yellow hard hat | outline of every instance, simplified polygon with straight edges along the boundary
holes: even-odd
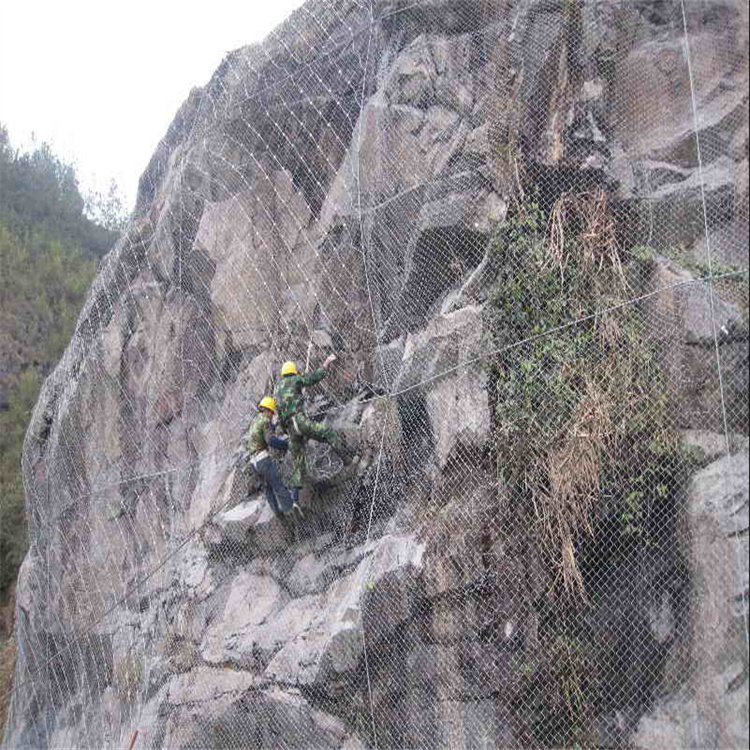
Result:
[[[298,371],[295,362],[291,361],[286,361],[283,365],[281,369],[281,376],[292,375],[297,375]]]
[[[276,411],[276,406],[274,398],[268,396],[264,396],[258,404],[258,408],[264,408],[269,410],[275,413]]]

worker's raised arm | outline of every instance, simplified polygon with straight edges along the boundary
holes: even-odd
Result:
[[[299,376],[303,386],[307,387],[316,384],[327,375],[327,368],[332,362],[336,360],[336,356],[334,354],[330,354],[326,359],[321,367],[309,374]]]
[[[327,370],[321,367],[315,370],[311,373],[299,376],[301,382],[304,387],[311,386],[321,381],[327,374]]]

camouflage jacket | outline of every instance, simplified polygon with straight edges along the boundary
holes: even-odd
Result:
[[[276,402],[277,414],[282,424],[303,410],[304,405],[302,392],[303,388],[316,384],[325,377],[328,372],[324,369],[320,368],[307,375],[290,375],[282,378],[275,388],[274,395]]]
[[[261,451],[269,448],[271,443],[270,441],[273,434],[273,428],[270,414],[262,413],[258,413],[243,437],[243,442],[245,449],[250,457]]]

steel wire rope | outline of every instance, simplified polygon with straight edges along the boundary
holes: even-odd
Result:
[[[708,214],[700,139],[695,87],[692,66],[687,16],[684,0],[681,0],[681,6],[687,67],[690,87],[692,115],[700,184],[700,189],[706,247],[708,274],[708,293],[718,379],[727,458],[732,454],[725,398],[721,359],[716,322],[716,316],[713,279],[713,259],[708,224]],[[743,592],[743,609],[742,618],[745,636],[746,654],[750,650],[750,633],[748,619],[748,596]],[[741,556],[739,543],[733,545],[738,570],[742,579],[742,571],[746,569]]]
[[[357,193],[358,218],[360,229],[360,236],[359,240],[372,320],[373,329],[378,329],[376,321],[369,278],[368,261],[368,255],[365,248],[365,237],[362,219],[361,182],[361,144],[367,84],[367,74],[372,38],[372,27],[370,27],[363,77],[361,99],[357,144],[357,173],[356,177]],[[374,743],[377,750],[377,731],[374,711],[373,698],[365,631],[364,612],[361,610],[361,634],[368,690],[368,695]],[[383,431],[378,459],[378,463],[370,510],[370,523],[372,518],[376,496],[377,482],[379,475],[383,444],[387,419],[384,419]],[[376,332],[375,342],[376,350],[380,352],[381,360],[381,369],[383,373],[382,352],[378,347],[379,343],[379,336]],[[370,524],[368,524],[367,536],[365,546],[369,543]],[[370,4],[370,14],[371,20],[373,13],[372,0]]]
[[[51,597],[52,593],[51,582],[51,573],[50,556],[52,553],[52,544],[45,545],[46,557],[46,602],[51,612],[54,611],[51,605]],[[50,455],[51,451],[47,451],[45,458],[46,500],[47,509],[50,507]],[[51,681],[49,669],[52,663],[51,659],[45,664],[45,671],[47,679],[47,686],[56,683],[57,674],[52,674],[53,678]],[[46,716],[45,718],[45,728],[47,735],[47,743],[49,746],[50,738],[50,729]],[[48,651],[50,646],[50,639],[46,637],[44,652]],[[50,700],[45,694],[45,705]]]
[[[464,360],[426,379],[400,390],[359,400],[359,404],[364,405],[378,401],[397,397],[450,374],[465,366],[518,347],[598,317],[669,291],[693,284],[705,283],[708,277],[686,279],[660,288],[583,316],[556,327]],[[126,478],[110,484],[98,486],[87,492],[74,496],[71,502],[129,483],[145,479],[151,479],[197,468],[201,462],[187,461],[183,464],[159,471]],[[738,270],[714,275],[714,280],[747,275],[748,271]],[[208,453],[202,455],[201,459],[211,458],[226,452],[229,441],[227,443]],[[232,457],[220,465],[226,467],[231,465]],[[321,416],[336,410],[332,408],[321,412]]]
[[[704,283],[708,277],[698,277],[663,286],[658,289],[607,307],[577,318],[569,322],[515,342],[488,351],[479,355],[467,359],[415,384],[394,392],[374,396],[359,403],[365,404],[380,400],[393,398],[410,392],[424,385],[437,380],[470,364],[474,364],[484,359],[503,353],[580,324],[656,296],[668,291],[688,285]],[[712,276],[714,280],[739,276],[749,274],[745,269],[723,273]]]
[[[365,103],[365,91],[367,83],[367,70],[371,40],[368,41],[368,50],[364,66],[363,83],[363,87],[361,96],[360,115],[360,125]],[[371,718],[374,727],[374,713],[372,703],[371,685],[369,679],[369,665],[367,662],[366,647],[363,640],[363,649],[366,666],[366,670],[368,681],[368,688],[370,700],[370,708]],[[362,249],[363,232],[360,228],[360,253],[363,257],[365,277],[367,279],[367,273],[366,258]],[[361,228],[361,195],[359,192],[359,181],[357,178],[358,196],[358,202],[360,226]],[[316,670],[320,668],[320,663],[325,653],[325,649],[320,650],[315,668]],[[356,491],[355,487],[350,489],[346,496],[347,502]],[[331,603],[326,609],[326,613],[330,613],[334,603]],[[359,148],[357,148],[357,168],[359,168]],[[361,137],[361,126],[359,132],[360,139]],[[341,408],[338,404],[334,408]],[[331,410],[329,410],[323,413],[327,413]]]
[[[182,375],[181,386],[182,394],[181,394],[183,409],[184,409],[185,402],[184,381],[185,383],[184,374],[185,361],[184,352],[184,340],[182,340],[180,348],[180,362]],[[179,252],[179,261],[178,271],[180,288],[182,288],[182,279],[183,263],[184,261],[181,244],[182,240],[182,234],[178,241],[180,243]],[[157,566],[146,578],[141,579],[141,583],[145,583],[158,569]],[[193,122],[190,135],[189,135],[187,140],[189,141],[196,126],[197,122],[197,118]],[[47,488],[48,500],[49,498],[49,467],[48,465],[46,474],[47,478]],[[48,589],[47,597],[49,600],[49,574],[50,568],[48,559],[47,569]],[[136,476],[125,481],[137,481],[140,477]],[[189,534],[178,549],[192,537]],[[47,735],[49,743],[49,727],[45,723]],[[181,166],[181,173],[184,173],[185,166],[183,162]],[[121,486],[125,482],[120,482],[117,486]],[[142,700],[140,703],[140,710],[142,710]],[[49,454],[47,457],[47,465],[49,462]],[[149,267],[150,265],[147,259],[146,263]],[[105,613],[104,617],[106,617],[108,613]],[[164,472],[168,474],[173,472]],[[47,552],[49,555],[49,546]],[[12,692],[15,692],[15,687]],[[109,296],[108,292],[105,293]],[[90,495],[90,493],[85,494]]]
[[[706,277],[698,279],[691,279],[677,282],[617,304],[580,317],[567,323],[507,345],[493,349],[478,356],[467,359],[411,386],[388,394],[361,401],[361,404],[397,397],[452,373],[465,366],[519,347],[553,334],[650,298],[671,290],[706,281]],[[172,553],[168,554],[142,578],[135,582],[125,594],[91,625],[90,630],[99,625],[136,590],[166,565],[169,560],[192,539],[232,501],[230,497],[225,503],[213,510],[203,522],[187,533]],[[46,661],[43,666],[38,669],[26,680],[5,694],[9,695],[29,683],[37,673],[48,665]],[[718,279],[746,275],[748,271],[735,271],[715,275],[713,279]],[[67,645],[47,661],[51,661],[72,646]]]
[[[46,566],[45,575],[46,583],[46,602],[51,611],[51,583],[50,579],[51,575],[50,555],[52,550],[52,544],[45,544]],[[50,470],[49,472],[50,450],[45,454],[46,502],[47,508],[50,508]],[[46,711],[45,713],[45,730],[48,747],[50,742],[50,728]],[[48,669],[51,664],[51,660],[48,660],[44,666],[45,672],[47,679],[47,686],[51,682]],[[49,640],[47,640],[47,647],[43,651],[47,651],[49,647]],[[54,383],[54,374],[53,376],[53,385]],[[48,699],[45,702],[46,705]]]

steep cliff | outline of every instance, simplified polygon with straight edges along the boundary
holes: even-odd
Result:
[[[27,436],[24,457],[32,545],[17,585],[18,668],[6,744],[10,747],[124,747],[136,731],[136,747],[524,747],[577,741],[615,745],[737,748],[747,743],[747,309],[737,278],[746,285],[748,204],[747,11],[744,4],[718,0],[697,4],[649,0],[635,2],[311,0],[263,43],[230,53],[204,89],[191,92],[141,178],[135,220],[106,258],[61,364],[45,384]],[[650,410],[638,414],[698,449],[688,454],[665,439],[664,466],[636,464],[628,481],[663,500],[656,511],[633,495],[610,497],[606,481],[565,555],[586,596],[561,594],[555,568],[560,551],[543,546],[545,519],[529,524],[542,497],[524,495],[505,467],[546,461],[560,445],[514,457],[513,418],[502,410],[500,377],[560,383],[566,376],[554,347],[524,361],[486,360],[492,347],[525,352],[521,339],[559,340],[551,326],[492,329],[491,305],[507,315],[548,309],[542,296],[510,300],[515,275],[559,280],[565,315],[601,321],[573,343],[576,357],[630,352]],[[335,349],[340,362],[308,402],[309,412],[340,427],[363,456],[361,475],[329,479],[308,492],[305,521],[275,519],[252,478],[230,471],[231,456],[250,414],[285,359],[305,360],[312,340],[314,364]],[[590,407],[608,415],[619,455],[641,457],[637,439],[649,430],[593,399],[583,371],[573,416]],[[573,304],[573,268],[586,271],[578,290],[588,302],[593,288],[633,315],[626,320]],[[562,391],[541,389],[521,416],[543,435]],[[608,445],[583,429],[576,437],[606,466]],[[516,244],[540,230],[541,261]],[[552,494],[565,468],[563,459],[543,473]],[[605,274],[614,274],[610,292],[591,285]],[[570,244],[592,254],[568,263]],[[318,467],[331,456],[314,448]]]

